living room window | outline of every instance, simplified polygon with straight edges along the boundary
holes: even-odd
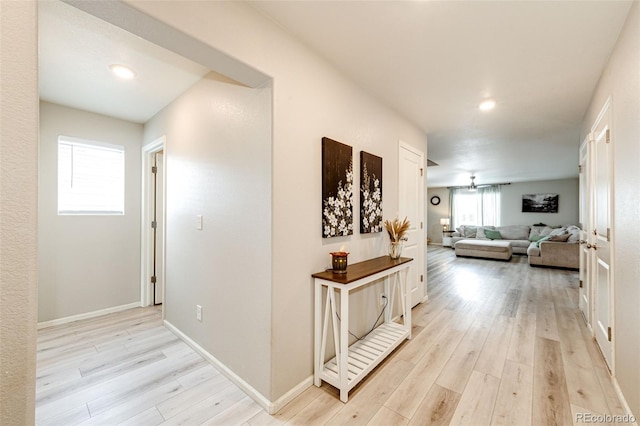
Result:
[[[58,215],[124,215],[124,147],[105,143],[89,141],[64,136],[60,136],[58,140]]]
[[[452,224],[453,228],[463,225],[490,226],[500,226],[500,220],[501,198],[499,185],[479,188],[475,191],[470,191],[465,188],[459,188],[451,189],[451,212]]]

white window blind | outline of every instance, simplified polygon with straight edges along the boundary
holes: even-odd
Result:
[[[58,215],[124,215],[124,147],[103,143],[86,141],[70,137],[60,136],[58,140]]]

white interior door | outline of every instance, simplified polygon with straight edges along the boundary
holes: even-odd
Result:
[[[593,160],[593,217],[594,229],[590,237],[590,245],[594,260],[593,270],[593,283],[595,291],[595,310],[594,314],[596,339],[608,365],[613,370],[613,302],[613,297],[611,251],[612,247],[610,237],[613,236],[611,218],[612,193],[612,143],[608,105],[608,102],[594,127]]]
[[[580,237],[580,270],[579,307],[588,325],[592,325],[592,313],[591,294],[592,290],[591,279],[591,267],[593,263],[590,259],[592,252],[587,244],[589,238],[588,235],[594,229],[591,216],[591,203],[589,189],[591,186],[591,177],[592,168],[589,162],[591,157],[590,152],[592,145],[591,134],[589,134],[581,146],[579,154],[579,209]]]
[[[399,210],[398,214],[401,221],[406,216],[410,222],[410,228],[408,232],[408,241],[405,242],[401,257],[409,257],[414,259],[408,271],[407,282],[411,293],[412,307],[425,300],[426,290],[426,283],[424,277],[424,182],[424,154],[410,145],[400,142],[399,147]]]

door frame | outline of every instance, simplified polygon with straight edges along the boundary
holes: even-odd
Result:
[[[399,186],[400,184],[401,150],[404,149],[420,157],[422,175],[419,184],[419,198],[418,202],[419,206],[419,215],[421,219],[421,225],[418,229],[420,234],[418,240],[419,253],[421,257],[422,269],[418,272],[418,276],[422,275],[424,277],[423,284],[423,297],[418,303],[423,303],[428,300],[427,283],[428,282],[426,270],[426,248],[425,227],[426,221],[424,199],[425,194],[426,178],[425,157],[427,155],[417,148],[401,140],[398,140],[398,169],[397,173],[398,185],[398,198],[397,203],[398,209],[400,202],[400,190]]]
[[[141,274],[140,279],[141,293],[140,300],[143,307],[152,305],[154,301],[152,300],[153,294],[150,279],[153,272],[153,235],[150,225],[153,219],[153,180],[148,172],[154,163],[154,155],[160,151],[164,151],[162,163],[163,170],[162,183],[163,194],[162,199],[163,213],[160,222],[161,226],[156,231],[163,233],[162,244],[157,250],[162,258],[162,276],[166,277],[166,182],[166,136],[163,136],[142,147],[142,166],[141,171],[142,197],[141,220]],[[162,286],[163,302],[166,301],[166,279],[162,279]],[[164,320],[164,302],[161,314]]]

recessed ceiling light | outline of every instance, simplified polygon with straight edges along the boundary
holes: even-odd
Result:
[[[136,75],[135,71],[132,69],[126,66],[118,64],[111,64],[109,67],[114,74],[120,78],[125,79],[133,79]]]
[[[484,101],[479,105],[479,109],[484,111],[488,111],[496,107],[496,102],[493,100],[489,99]]]

